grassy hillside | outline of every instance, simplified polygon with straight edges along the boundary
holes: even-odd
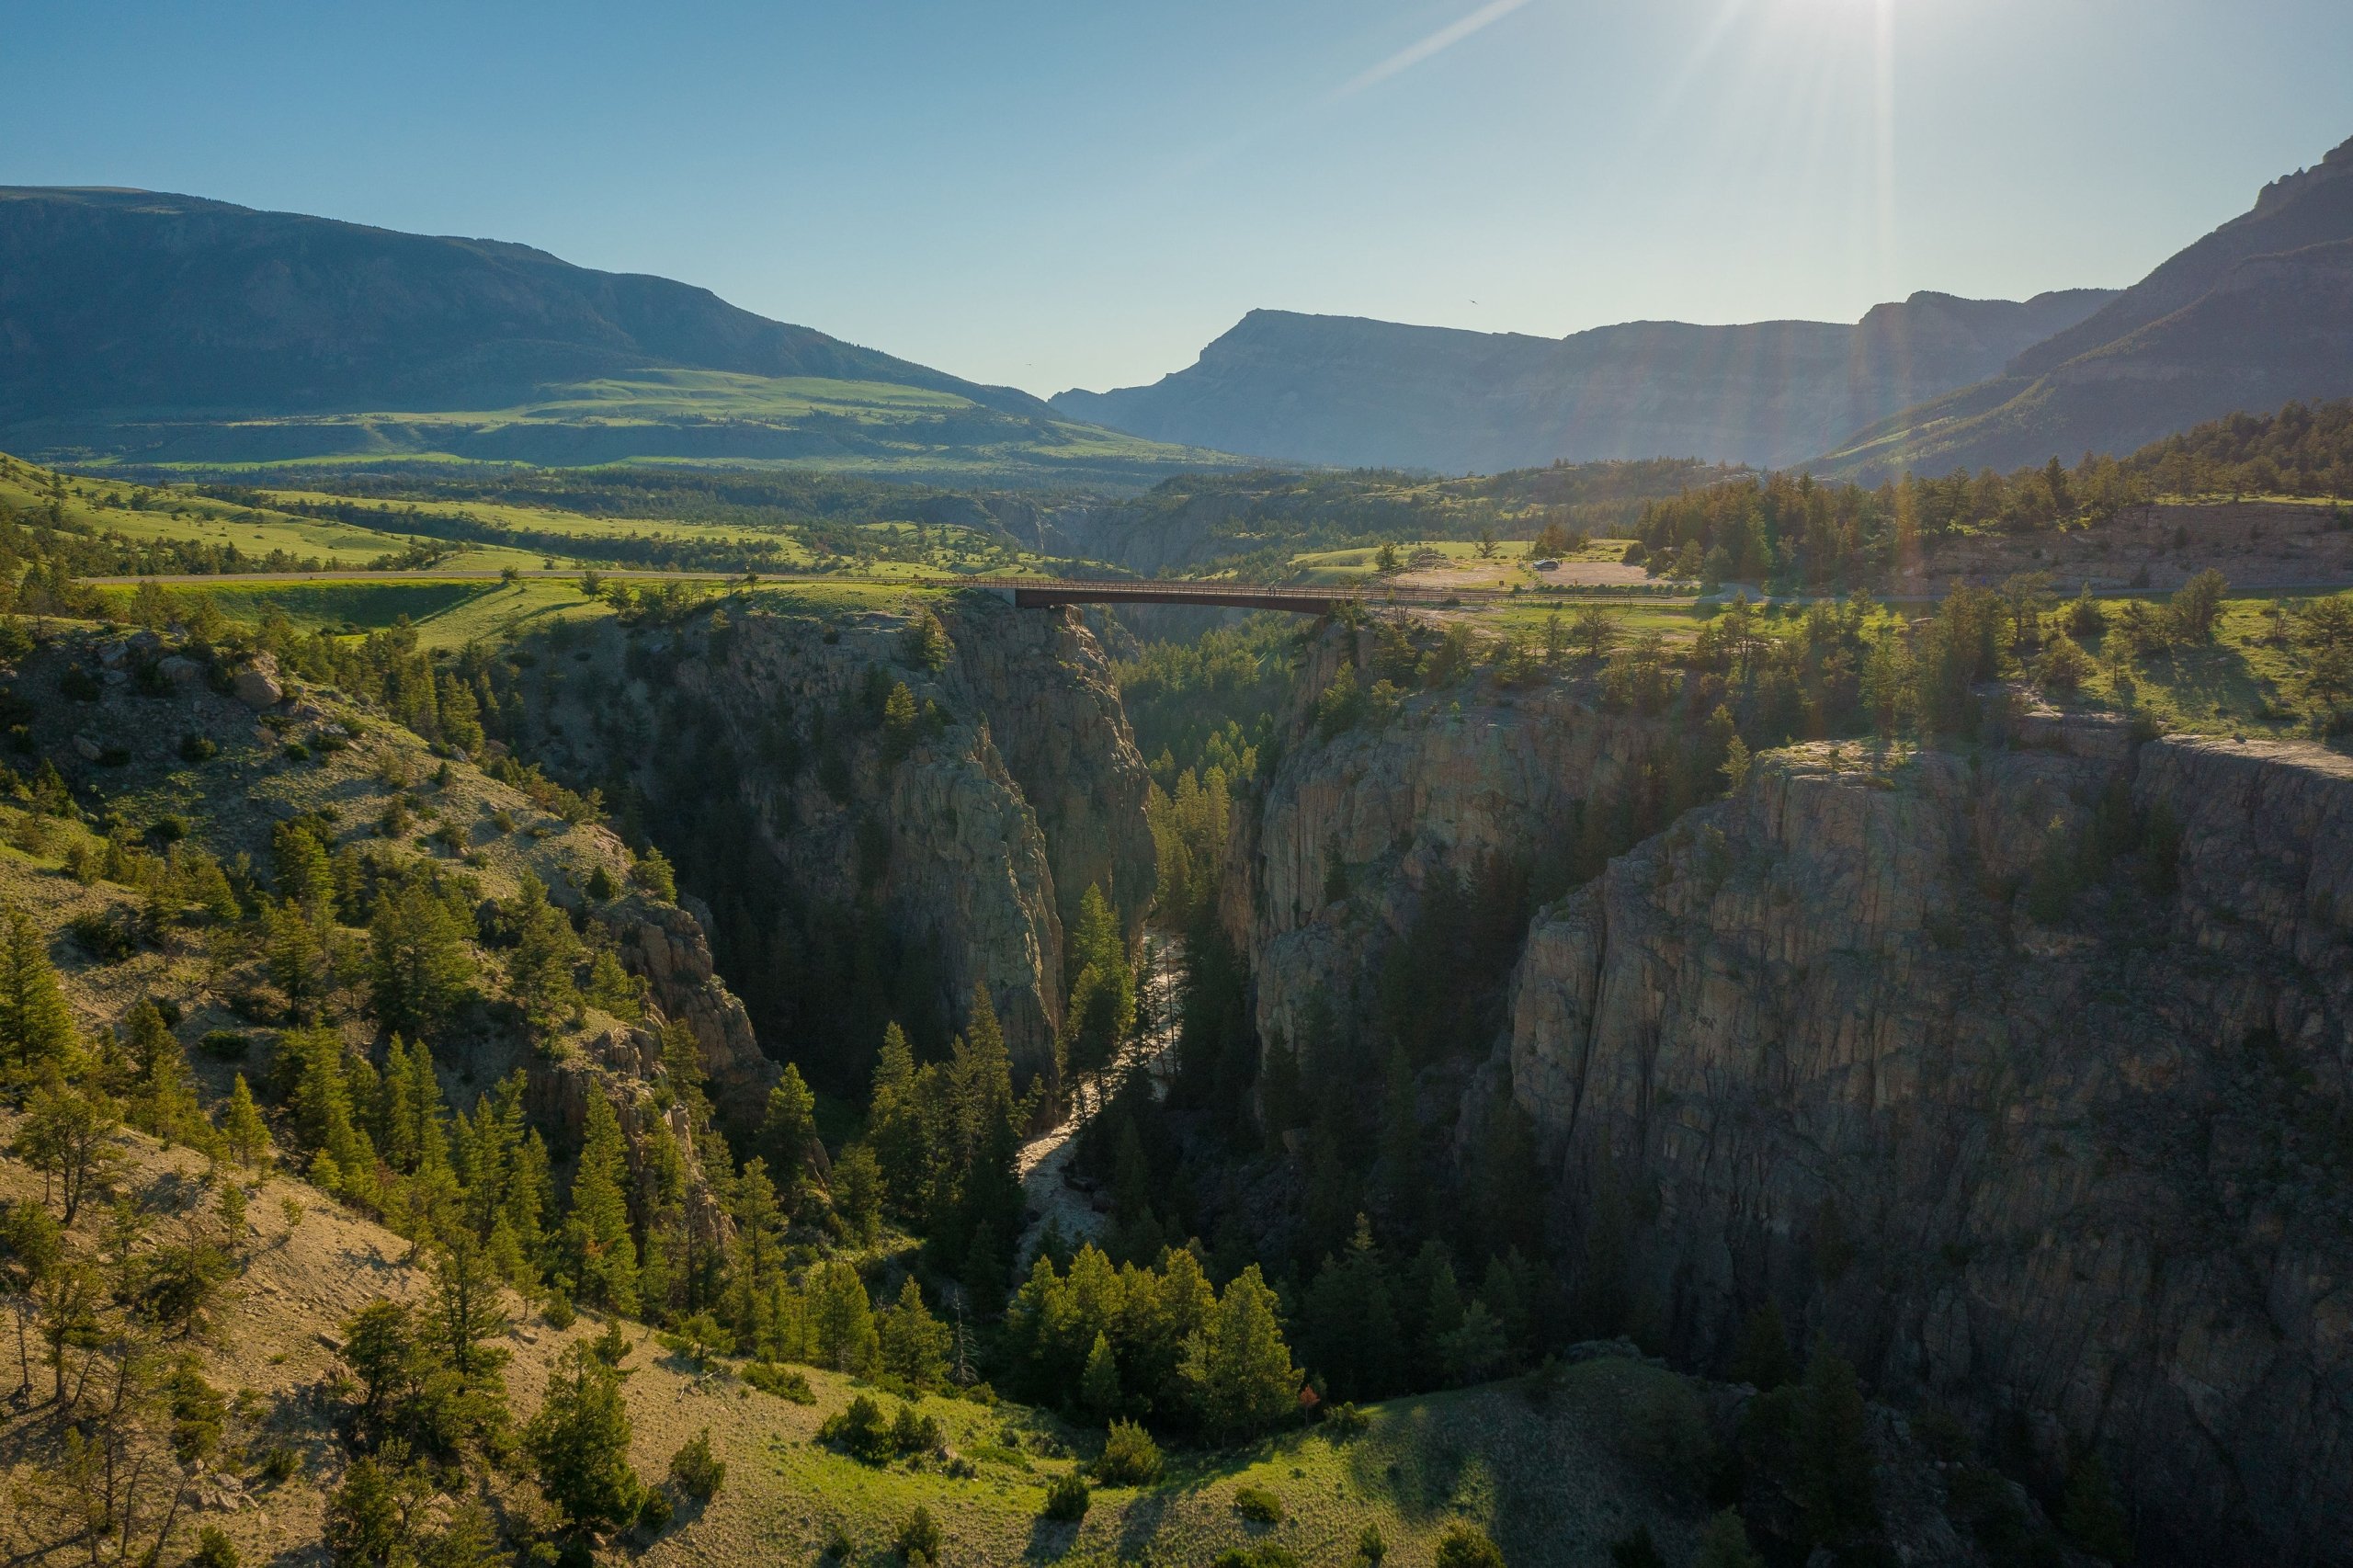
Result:
[[[0,308],[0,445],[93,467],[126,461],[210,470],[257,463],[573,464],[639,460],[774,464],[976,478],[1017,484],[1142,486],[1177,469],[1222,460],[1076,423],[1016,389],[983,386],[801,326],[763,319],[683,282],[578,267],[521,244],[390,231],[160,192],[0,187],[0,271],[11,283]]]
[[[709,370],[645,370],[539,388],[528,400],[494,409],[385,410],[217,418],[85,420],[18,426],[8,437],[36,454],[100,472],[122,465],[193,476],[289,466],[402,468],[483,464],[573,467],[637,462],[813,470],[949,483],[1141,488],[1175,471],[1241,465],[1224,453],[1152,441],[1071,420],[992,408],[947,390],[807,377],[771,378]]]
[[[666,1563],[815,1562],[840,1541],[846,1563],[897,1564],[891,1542],[919,1505],[939,1524],[947,1562],[983,1564],[1059,1560],[1206,1563],[1225,1549],[1277,1544],[1306,1562],[1348,1562],[1371,1527],[1396,1564],[1427,1564],[1449,1524],[1478,1522],[1527,1568],[1607,1562],[1608,1546],[1641,1528],[1682,1562],[1705,1518],[1697,1500],[1662,1493],[1631,1423],[1654,1403],[1692,1397],[1675,1375],[1634,1360],[1592,1360],[1538,1384],[1499,1385],[1370,1406],[1361,1430],[1302,1429],[1230,1451],[1176,1452],[1160,1484],[1099,1488],[1080,1522],[1041,1517],[1048,1484],[1084,1467],[1101,1437],[1027,1406],[930,1395],[912,1404],[940,1426],[938,1451],[871,1466],[819,1439],[819,1428],[861,1394],[903,1403],[876,1385],[814,1368],[801,1369],[813,1399],[806,1405],[753,1388],[733,1357],[698,1368],[642,1325],[623,1323],[631,1460],[640,1474],[659,1478],[680,1446],[706,1430],[727,1479],[708,1505],[689,1505],[663,1530],[633,1529],[613,1541],[612,1559]],[[379,1298],[427,1306],[435,1281],[410,1243],[284,1171],[219,1171],[193,1151],[129,1131],[116,1135],[120,1189],[165,1213],[231,1180],[247,1194],[246,1221],[228,1243],[236,1268],[210,1329],[188,1343],[205,1377],[233,1400],[225,1451],[196,1491],[177,1541],[221,1528],[247,1562],[322,1561],[321,1520],[355,1456],[336,1433],[355,1402],[339,1350],[353,1315]],[[604,1324],[589,1314],[559,1330],[511,1297],[506,1381],[518,1416],[528,1421],[563,1350],[596,1340]],[[37,1402],[0,1415],[0,1469],[20,1483],[54,1413]],[[0,1160],[0,1203],[41,1204],[41,1179],[20,1161]],[[0,1542],[18,1551],[36,1542],[43,1512],[26,1509],[0,1528]],[[1260,1524],[1234,1506],[1245,1487],[1273,1494],[1283,1517]],[[524,1486],[503,1500],[520,1516],[533,1502]],[[102,994],[76,980],[74,999],[98,1004]],[[274,1477],[265,1460],[282,1449],[291,1466]],[[96,1218],[73,1239],[97,1251]],[[0,1111],[0,1133],[21,1131],[21,1117]]]

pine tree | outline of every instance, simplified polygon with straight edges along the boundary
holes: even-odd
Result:
[[[15,1076],[33,1076],[44,1064],[66,1062],[76,1051],[76,1029],[40,930],[21,910],[8,911],[5,943],[0,943],[0,1066]]]
[[[886,1200],[895,1212],[911,1215],[920,1212],[930,1185],[932,1153],[924,1118],[913,1053],[903,1029],[894,1022],[888,1024],[873,1075],[870,1103],[868,1144],[881,1171]]]
[[[592,1093],[588,1099],[584,1142],[563,1231],[564,1247],[577,1300],[620,1312],[634,1312],[637,1304],[637,1256],[631,1236],[625,1193],[625,1142],[612,1108],[600,1093]]]
[[[244,1165],[257,1166],[267,1165],[271,1153],[271,1140],[243,1074],[236,1074],[222,1119],[222,1134],[233,1158]]]
[[[276,881],[280,898],[299,907],[313,921],[325,917],[333,909],[335,889],[331,865],[320,842],[306,826],[294,823],[281,823],[273,829],[272,848]]]
[[[816,1136],[813,1096],[795,1064],[787,1062],[777,1083],[768,1093],[759,1142],[767,1153],[767,1169],[779,1190],[788,1194],[797,1191],[804,1174],[808,1150]]]
[[[550,1381],[541,1409],[527,1429],[526,1447],[535,1463],[541,1488],[576,1527],[617,1529],[634,1520],[643,1497],[643,1486],[627,1459],[633,1428],[621,1395],[619,1372],[586,1344],[576,1344],[565,1351]]]
[[[193,1078],[181,1048],[152,1000],[142,999],[132,1008],[128,1019],[128,1048],[136,1074],[126,1110],[127,1122],[163,1140],[203,1147],[211,1143],[211,1129],[199,1105]]]
[[[569,1017],[579,999],[574,973],[580,956],[580,944],[568,917],[548,902],[545,885],[526,871],[506,914],[517,938],[508,964],[510,991],[532,1029],[542,1037],[551,1034]]]
[[[824,1363],[839,1372],[864,1374],[871,1370],[879,1358],[880,1345],[866,1289],[854,1266],[836,1260],[823,1267],[813,1290],[812,1313],[818,1352]]]
[[[1814,1544],[1837,1546],[1871,1530],[1878,1523],[1875,1458],[1869,1441],[1867,1412],[1854,1368],[1824,1341],[1816,1342],[1801,1387],[1794,1439],[1797,1493],[1807,1539]]]
[[[1135,1008],[1134,983],[1117,920],[1097,885],[1090,883],[1084,894],[1065,970],[1074,977],[1065,1010],[1065,1052],[1072,1071],[1082,1075],[1100,1072],[1109,1065],[1133,1024]]]
[[[1360,1215],[1347,1253],[1326,1262],[1308,1291],[1302,1311],[1302,1327],[1311,1364],[1323,1374],[1335,1396],[1371,1400],[1397,1391],[1403,1384],[1402,1349],[1392,1287],[1365,1217]]]
[[[387,1028],[415,1035],[438,1032],[468,994],[472,967],[464,949],[462,930],[447,905],[426,888],[413,884],[379,904],[371,927],[370,1004]]]
[[[1105,1332],[1097,1331],[1088,1352],[1079,1388],[1080,1407],[1097,1420],[1107,1420],[1120,1408],[1121,1388],[1119,1365],[1114,1352]]]
[[[1197,1418],[1204,1429],[1217,1436],[1238,1435],[1269,1426],[1293,1414],[1301,1380],[1281,1333],[1275,1293],[1265,1283],[1257,1265],[1252,1264],[1229,1283],[1208,1324],[1189,1341],[1181,1370]]]
[[[1771,1392],[1795,1380],[1799,1369],[1790,1349],[1786,1330],[1777,1302],[1769,1296],[1743,1321],[1728,1373],[1733,1381],[1750,1383],[1763,1392]]]
[[[882,1369],[918,1389],[936,1387],[945,1374],[948,1332],[927,1308],[917,1282],[911,1275],[904,1279],[895,1304],[882,1315],[877,1328]]]

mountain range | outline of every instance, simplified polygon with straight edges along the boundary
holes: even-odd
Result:
[[[972,381],[730,305],[708,290],[662,278],[590,270],[519,244],[416,234],[184,196],[126,189],[0,187],[0,442],[16,450],[188,463],[432,456],[573,463],[642,458],[801,462],[904,473],[1006,467],[1084,479],[1143,478],[1210,459],[1074,425],[1027,392]]]
[[[2210,419],[2353,394],[2353,139],[2313,166],[2266,185],[2252,209],[2189,245],[2085,319],[2021,352],[1995,377],[1898,415],[1841,443],[1822,467],[1860,473],[1987,466],[2001,468],[2096,450],[2120,453]]]
[[[1735,326],[1648,321],[1608,326],[1553,339],[1257,310],[1206,347],[1195,365],[1150,385],[1102,393],[1065,391],[1051,401],[1059,412],[1156,439],[1190,441],[1289,460],[1474,472],[1568,461],[1692,455],[1764,466],[1783,466],[1823,451],[1849,432],[1919,402],[1996,373],[2012,354],[2100,310],[2111,294],[2075,289],[2021,302],[1971,301],[1930,292],[1876,307],[1855,324],[1787,321]]]
[[[2126,290],[2067,290],[2013,304],[1920,292],[1847,324],[1785,321],[1732,327],[1638,322],[1550,339],[1256,310],[1203,350],[1197,363],[1147,386],[1057,394],[1057,410],[1142,436],[1313,462],[1478,472],[1552,461],[1677,455],[1869,476],[1907,468],[2013,467],[2093,449],[2120,452],[2222,415],[2353,393],[2353,141],[2313,166],[2267,185],[2252,210],[2185,249]]]

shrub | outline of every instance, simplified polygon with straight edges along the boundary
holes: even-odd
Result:
[[[159,842],[168,844],[183,840],[188,836],[188,827],[185,819],[176,814],[167,813],[156,819],[148,830],[150,835]]]
[[[902,1526],[893,1543],[910,1568],[937,1562],[943,1544],[942,1531],[927,1508],[919,1504]]]
[[[178,745],[178,755],[182,761],[193,765],[200,765],[210,760],[218,752],[218,745],[208,737],[193,733],[183,734]]]
[[[913,1405],[902,1405],[898,1411],[890,1434],[892,1446],[899,1454],[912,1454],[933,1451],[943,1446],[945,1438],[942,1427],[937,1417],[919,1414]]]
[[[1467,1523],[1458,1522],[1449,1527],[1433,1559],[1434,1568],[1506,1568],[1505,1559],[1499,1549],[1483,1529]]]
[[[199,1040],[199,1049],[206,1055],[220,1060],[236,1060],[246,1056],[250,1047],[250,1038],[243,1032],[231,1029],[216,1029],[206,1032]]]
[[[1370,1424],[1370,1415],[1354,1403],[1342,1401],[1324,1407],[1323,1415],[1323,1424],[1335,1437],[1354,1437],[1368,1429]]]
[[[1043,1508],[1043,1517],[1052,1520],[1066,1522],[1081,1519],[1087,1511],[1091,1499],[1089,1489],[1084,1477],[1074,1469],[1056,1478],[1048,1487]]]
[[[133,945],[130,932],[108,915],[92,914],[77,916],[68,924],[72,935],[94,958],[103,963],[118,962],[129,957]]]
[[[1093,1466],[1096,1477],[1106,1485],[1145,1486],[1159,1481],[1163,1468],[1163,1458],[1154,1441],[1139,1423],[1115,1419],[1109,1426],[1104,1449]]]
[[[1233,1503],[1234,1510],[1244,1517],[1254,1522],[1271,1525],[1279,1523],[1284,1518],[1284,1508],[1280,1498],[1268,1489],[1254,1485],[1245,1485],[1236,1492]]]
[[[1386,1552],[1386,1541],[1377,1524],[1368,1523],[1360,1532],[1356,1553],[1357,1562],[1366,1564],[1377,1564],[1384,1560]]]
[[[568,1329],[575,1320],[576,1314],[568,1295],[560,1290],[551,1293],[542,1310],[541,1315],[548,1326],[559,1332]]]
[[[773,1363],[753,1362],[744,1369],[743,1375],[745,1381],[760,1391],[801,1405],[813,1405],[816,1402],[815,1394],[805,1375],[801,1371]]]
[[[69,668],[60,676],[58,687],[62,695],[72,700],[85,702],[98,701],[104,691],[97,679],[77,665]]]
[[[819,1440],[835,1447],[853,1457],[872,1464],[884,1464],[893,1452],[892,1431],[879,1403],[870,1395],[858,1394],[845,1410],[826,1418],[818,1430]]]
[[[674,1506],[666,1494],[658,1490],[648,1490],[641,1505],[636,1523],[651,1531],[658,1532],[669,1523],[674,1515]]]
[[[2078,688],[2096,668],[2094,660],[2074,641],[2062,631],[2048,642],[2036,667],[2036,680],[2047,691],[2071,692]]]
[[[265,1482],[273,1485],[283,1483],[296,1473],[299,1460],[295,1449],[290,1445],[280,1443],[272,1445],[262,1452],[257,1464],[257,1471]]]
[[[217,1527],[208,1525],[200,1530],[198,1547],[187,1561],[188,1568],[239,1568],[240,1556],[236,1548],[224,1532]]]
[[[699,1503],[707,1503],[723,1486],[727,1467],[712,1451],[706,1426],[672,1456],[669,1468],[670,1477],[683,1494]]]

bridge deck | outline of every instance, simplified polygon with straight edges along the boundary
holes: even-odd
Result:
[[[1385,585],[1370,585],[1371,591],[1353,586],[1283,586],[1194,580],[1095,580],[1043,578],[977,578],[972,585],[995,590],[1021,608],[1051,608],[1091,604],[1142,604],[1193,605],[1326,615],[1345,602],[1430,608],[1489,603],[1506,597],[1492,590],[1425,588]]]

